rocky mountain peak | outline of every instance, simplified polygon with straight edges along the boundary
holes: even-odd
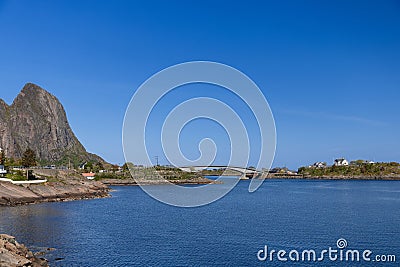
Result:
[[[35,151],[38,159],[44,163],[64,164],[70,161],[77,165],[85,161],[104,162],[101,158],[95,155],[88,153],[76,137],[69,125],[65,111],[61,103],[56,97],[37,85],[32,83],[27,83],[18,95],[14,100],[10,107],[4,101],[0,101],[0,145],[6,152],[6,157],[20,158],[25,150],[29,147]]]

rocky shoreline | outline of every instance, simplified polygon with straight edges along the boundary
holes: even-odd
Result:
[[[109,197],[109,188],[103,184],[98,182],[87,182],[79,184],[70,184],[66,185],[61,183],[51,183],[47,185],[40,185],[20,186],[9,183],[0,183],[0,206],[12,206],[24,204],[32,204],[44,202],[53,202],[75,200]]]
[[[32,204],[46,202],[55,202],[98,198],[109,197],[110,190],[109,186],[138,186],[138,181],[132,178],[120,179],[103,179],[99,181],[88,180],[75,171],[62,170],[34,170],[35,176],[42,179],[47,179],[48,182],[41,184],[30,184],[18,185],[7,182],[0,182],[0,206],[11,206],[27,204]],[[169,180],[169,182],[178,185],[189,185],[215,184],[219,182],[203,177],[199,177],[184,179]],[[162,180],[144,180],[140,181],[140,185],[159,185],[170,184]]]
[[[76,200],[108,197],[110,189],[107,186],[100,182],[94,181],[90,181],[82,177],[71,171],[55,171],[52,173],[44,173],[42,172],[36,173],[36,176],[49,178],[49,182],[42,184],[16,185],[9,182],[0,182],[0,206],[12,206],[26,204],[32,204],[44,202],[50,202]],[[46,176],[51,174],[53,176]]]
[[[40,258],[37,256],[24,245],[17,242],[14,237],[6,234],[0,234],[0,266],[9,267],[49,267],[48,262],[45,258]]]

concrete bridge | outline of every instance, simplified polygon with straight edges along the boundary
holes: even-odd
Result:
[[[202,170],[211,169],[224,169],[229,170],[236,171],[242,174],[242,177],[251,177],[257,176],[261,174],[261,172],[254,169],[244,168],[246,167],[228,166],[188,166],[184,167],[179,167],[182,171],[189,172],[201,172]]]

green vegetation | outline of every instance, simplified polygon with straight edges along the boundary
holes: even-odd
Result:
[[[126,179],[131,177],[129,176],[128,176],[124,173],[116,173],[109,172],[105,173],[97,173],[95,176],[95,180],[97,181],[103,179]]]
[[[15,170],[17,171],[12,171],[6,174],[6,178],[10,179],[14,181],[26,181],[27,179],[26,171],[27,171],[28,171],[28,180],[35,180],[36,178],[31,170],[26,170],[25,171],[21,170]]]
[[[157,172],[159,175],[163,176],[164,179],[169,180],[188,180],[193,179],[199,176],[197,173],[195,173],[185,172],[178,168],[166,166],[155,166],[154,168]]]
[[[7,158],[6,156],[5,161],[5,162],[4,166],[9,167],[17,166],[21,166],[21,161],[17,159],[11,158]]]
[[[8,173],[6,174],[6,178],[10,179],[14,181],[26,181],[26,175],[24,175],[22,171],[14,171],[16,172]]]
[[[1,150],[0,153],[0,165],[4,165],[6,160],[5,154],[4,150]]]
[[[35,152],[31,149],[29,147],[23,154],[22,160],[21,162],[23,167],[29,167],[36,166],[37,163],[36,158]]]
[[[182,172],[184,171],[179,172],[169,171],[171,172],[163,173],[162,172],[163,177],[167,180],[188,180],[193,179],[197,177],[197,175],[187,172]]]
[[[73,168],[77,168],[84,162],[81,155],[78,153],[71,151],[66,151],[60,160],[53,162],[45,161],[41,161],[40,164],[43,165],[53,165],[53,164],[57,166],[65,166]]]
[[[135,166],[132,162],[129,162],[125,163],[122,167],[123,171],[129,171],[129,169],[131,169],[135,167]]]
[[[154,179],[158,179],[160,174],[164,179],[169,180],[188,180],[197,178],[199,175],[196,173],[191,173],[182,171],[181,169],[167,166],[143,167],[139,167],[135,166],[131,163],[125,163],[122,167],[122,171],[118,170],[118,166],[116,166],[107,172],[103,173],[99,173],[95,175],[95,180],[108,179],[128,179],[133,177],[141,179],[141,178],[150,180]]]
[[[201,171],[201,174],[204,176],[220,176],[224,173],[225,169],[219,168],[221,169],[205,169]]]
[[[299,168],[298,173],[305,176],[318,177],[322,177],[349,176],[362,176],[369,177],[374,176],[378,177],[383,176],[400,176],[400,164],[395,162],[387,163],[366,163],[363,161],[355,161],[349,166],[334,166],[322,168],[312,167],[303,167]]]
[[[241,172],[230,169],[223,168],[219,168],[217,169],[205,169],[201,171],[201,175],[204,176],[220,176],[224,175],[233,176],[242,175],[242,173]]]

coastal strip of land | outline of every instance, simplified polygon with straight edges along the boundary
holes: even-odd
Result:
[[[15,182],[0,181],[0,206],[9,206],[47,202],[63,201],[98,198],[109,197],[110,186],[135,185],[162,185],[166,184],[189,185],[215,184],[220,182],[206,178],[205,175],[221,175],[221,173],[233,175],[241,175],[240,173],[221,169],[197,173],[184,172],[176,168],[170,168],[159,166],[155,168],[133,168],[130,172],[126,170],[121,172],[113,173],[94,173],[89,175],[92,179],[88,179],[84,174],[77,170],[33,169],[34,181],[45,181],[42,183],[30,183],[30,181],[21,183]],[[317,167],[312,166],[308,167],[300,168],[298,173],[282,169],[273,173],[269,172],[264,172],[260,175],[250,178],[277,179],[296,179],[319,180],[400,180],[400,165],[397,163],[384,163],[368,164],[360,163],[359,165],[347,166]]]
[[[171,184],[180,185],[196,185],[213,184],[217,184],[222,183],[204,177],[198,176],[198,177],[187,179],[165,180],[144,180],[130,178],[122,179],[102,179],[101,182],[106,185],[112,186],[116,186],[133,185],[131,186],[140,185],[167,185],[173,183]]]
[[[41,178],[46,178],[47,182],[42,184],[25,184],[17,185],[10,182],[0,182],[0,206],[11,206],[25,204],[31,204],[45,202],[63,201],[85,199],[108,197],[110,190],[108,186],[98,181],[92,181],[85,179],[75,172],[66,170],[65,171],[51,170],[36,170],[34,174]]]
[[[265,176],[264,175],[263,179],[290,179],[311,180],[381,180],[396,181],[400,181],[400,175],[381,175],[373,176],[375,175],[370,176],[364,175],[356,175],[352,176],[346,175],[324,175],[320,176],[302,175],[279,174],[269,174]]]
[[[117,174],[103,174],[98,176],[93,174],[97,178],[91,179],[87,179],[79,171],[73,170],[34,169],[33,169],[33,174],[36,179],[32,181],[46,181],[42,183],[18,183],[14,182],[0,181],[0,206],[11,206],[29,204],[87,199],[110,197],[110,186],[120,186],[125,185],[129,186],[142,185],[166,185],[170,184],[183,185],[193,185],[214,184],[221,183],[196,174],[189,174],[181,172],[171,171],[160,173],[160,171],[146,176],[142,173],[137,173],[134,180],[128,172]]]

